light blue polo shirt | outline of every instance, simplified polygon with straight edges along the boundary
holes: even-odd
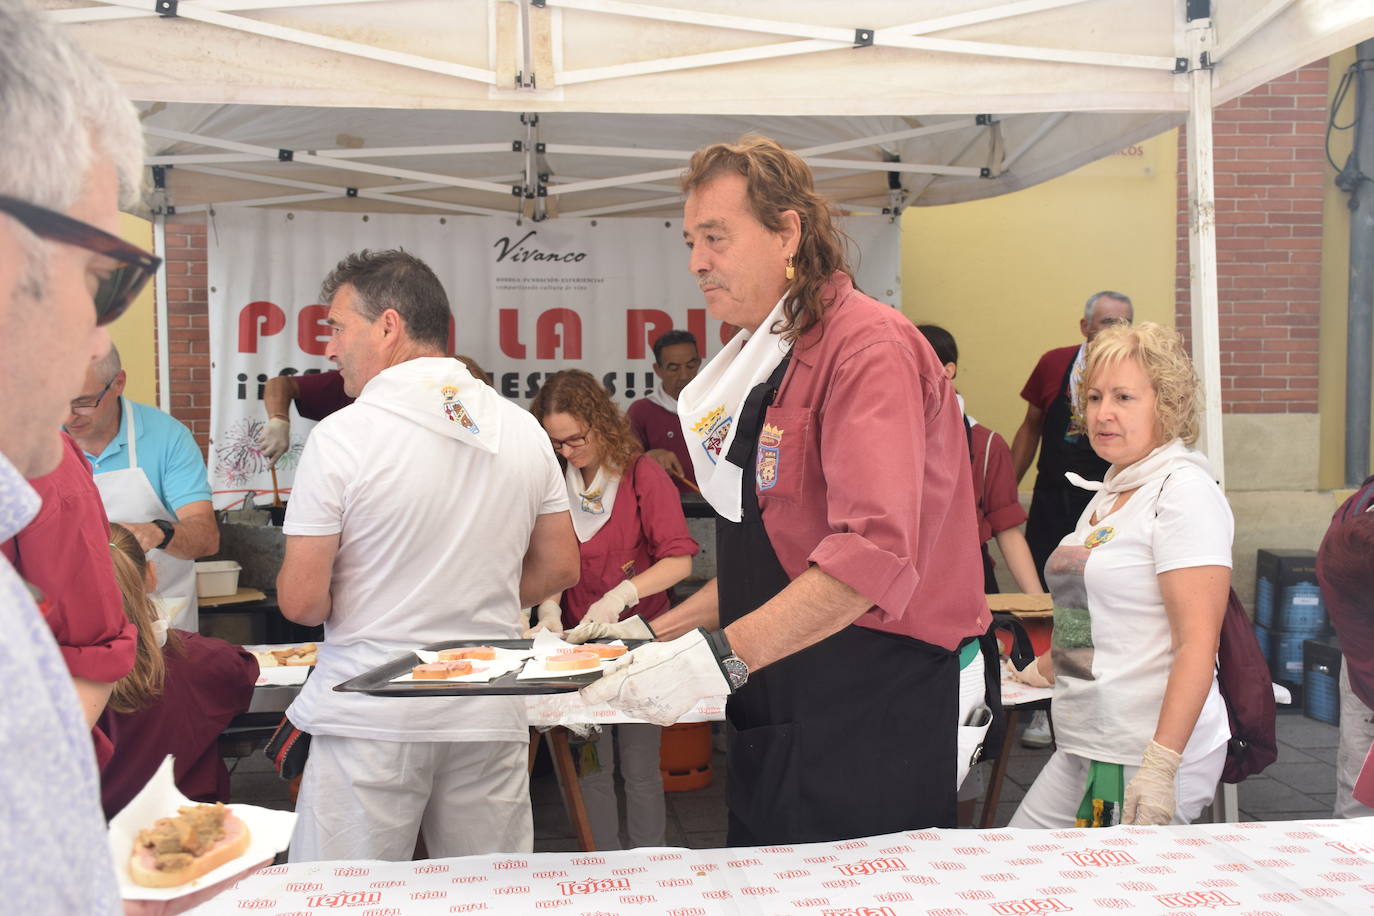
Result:
[[[137,434],[138,465],[147,476],[155,493],[171,514],[191,502],[212,499],[204,459],[189,429],[173,417],[151,406],[129,401],[132,406]],[[124,398],[119,398],[120,427],[116,435],[98,457],[85,452],[95,475],[129,468],[128,437]]]

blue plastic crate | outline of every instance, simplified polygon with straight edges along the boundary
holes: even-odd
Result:
[[[1256,581],[1255,616],[1255,623],[1263,627],[1272,628],[1274,624],[1275,590],[1273,583],[1267,577],[1259,577]]]
[[[1272,639],[1271,629],[1263,626],[1257,625],[1253,627],[1255,635],[1263,656],[1272,673],[1274,666]]]
[[[1290,686],[1303,687],[1305,670],[1303,652],[1303,643],[1308,640],[1317,638],[1323,635],[1319,630],[1302,633],[1271,631],[1270,636],[1272,649],[1271,664],[1271,672],[1275,680]]]
[[[1340,709],[1338,681],[1342,660],[1338,646],[1332,641],[1323,639],[1319,640],[1309,640],[1304,643],[1304,676],[1303,709],[1307,717],[1335,726],[1340,724]]]
[[[1280,598],[1275,611],[1276,621],[1275,628],[1286,632],[1302,632],[1325,631],[1327,627],[1327,619],[1319,587],[1314,583],[1305,582],[1286,586],[1281,591]]]

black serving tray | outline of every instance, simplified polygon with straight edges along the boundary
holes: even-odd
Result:
[[[422,661],[413,651],[403,655],[337,685],[332,689],[339,692],[358,692],[374,696],[403,697],[533,695],[576,692],[601,677],[602,671],[591,671],[584,674],[545,678],[517,680],[520,670],[508,672],[489,682],[455,682],[449,681],[392,683],[392,679],[405,673]],[[510,649],[529,649],[532,639],[461,639],[438,642],[422,647],[427,652],[456,647],[487,646]],[[624,641],[628,649],[640,644],[644,641]]]

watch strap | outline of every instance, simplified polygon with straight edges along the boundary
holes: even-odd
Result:
[[[159,528],[163,533],[163,540],[157,545],[156,549],[164,549],[169,545],[175,534],[175,529],[172,523],[163,519],[154,519],[153,524]]]

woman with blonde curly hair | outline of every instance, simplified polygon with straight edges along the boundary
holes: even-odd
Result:
[[[1100,484],[1067,475],[1075,485],[1097,491],[1072,531],[1052,554],[1044,571],[1055,601],[1052,651],[1020,675],[1027,681],[1053,682],[1056,750],[1028,792],[1009,826],[1048,827],[1189,823],[1214,796],[1230,736],[1227,713],[1215,679],[1217,645],[1230,587],[1233,516],[1205,456],[1191,447],[1198,434],[1198,380],[1176,331],[1152,323],[1105,329],[1089,345],[1077,409],[1084,418],[1093,449],[1112,466]]]
[[[689,535],[675,486],[662,467],[644,456],[623,415],[594,376],[580,370],[562,370],[549,377],[532,401],[530,410],[542,424],[565,470],[572,517],[581,548],[581,572],[578,584],[540,604],[537,624],[549,630],[614,623],[632,612],[647,622],[668,609],[667,590],[688,575],[698,546]],[[628,838],[632,847],[664,845],[665,817],[659,755],[661,728],[651,725],[624,724],[613,727],[620,746],[620,765],[626,788]],[[598,762],[583,771],[582,788],[598,849],[621,849],[612,764],[611,728],[604,728],[595,746]]]

